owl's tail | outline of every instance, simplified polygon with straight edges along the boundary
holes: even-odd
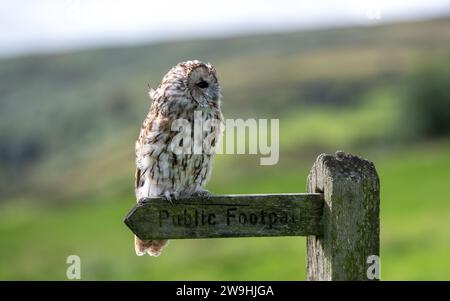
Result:
[[[168,244],[168,240],[142,240],[135,236],[135,250],[137,255],[140,256],[145,255],[145,253],[147,253],[151,256],[155,257],[159,256],[163,248]]]

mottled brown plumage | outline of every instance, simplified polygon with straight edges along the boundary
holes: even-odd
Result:
[[[136,200],[162,196],[174,203],[180,197],[206,193],[203,187],[208,179],[214,154],[214,148],[220,138],[223,117],[220,108],[220,87],[215,69],[209,64],[195,60],[181,63],[172,68],[164,77],[157,90],[150,90],[150,96],[153,100],[148,114],[143,123],[136,145]],[[135,236],[135,248],[137,256],[147,253],[152,256],[158,256],[167,242],[166,240],[143,241]],[[212,121],[210,128],[205,126],[205,131],[199,133],[193,130],[194,122],[199,122],[199,118],[204,125]],[[194,151],[194,141],[201,141],[202,152]],[[179,129],[187,130],[190,126],[191,131],[181,133]]]

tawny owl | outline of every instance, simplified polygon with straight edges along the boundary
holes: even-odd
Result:
[[[174,203],[179,197],[208,194],[208,192],[202,188],[208,179],[214,154],[214,150],[222,131],[222,115],[220,106],[221,94],[216,72],[211,64],[195,60],[180,63],[171,69],[164,77],[156,90],[150,89],[149,94],[153,100],[148,114],[142,126],[139,137],[136,143],[136,180],[135,184],[137,201],[144,198],[163,197]],[[135,236],[135,253],[140,256],[146,253],[152,256],[158,256],[168,240],[152,240],[144,241]],[[203,124],[207,124],[210,120],[208,127],[202,127],[202,132],[194,131],[194,122],[198,122],[199,115]],[[184,138],[180,140],[179,124],[180,120],[184,121],[183,127],[193,129],[183,133]],[[193,149],[199,139],[202,141],[200,147],[201,151]]]

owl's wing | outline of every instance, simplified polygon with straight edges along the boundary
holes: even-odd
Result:
[[[142,185],[142,181],[141,180],[145,171],[146,170],[141,170],[142,166],[138,162],[142,160],[142,147],[144,146],[149,130],[149,126],[150,128],[152,123],[151,118],[152,120],[150,112],[149,114],[143,122],[139,136],[135,146],[136,163],[135,178],[135,189],[139,189]]]
[[[140,167],[140,164],[138,164],[139,160],[141,160],[141,151],[142,145],[144,141],[148,126],[149,123],[148,116],[147,117],[144,121],[143,125],[142,125],[140,134],[135,146],[136,163],[135,178],[135,189],[137,189],[142,186],[141,177],[142,179],[143,172]]]
[[[135,175],[135,189],[139,188],[141,185],[141,180],[140,182],[141,176],[141,170],[138,168],[136,168]]]
[[[169,119],[159,116],[150,112],[143,124],[138,140],[136,142],[136,160],[135,183],[135,189],[141,188],[144,184],[149,172],[153,173],[149,176],[154,177],[154,171],[152,171],[160,159],[160,155],[167,147],[173,133],[170,129],[170,123]]]

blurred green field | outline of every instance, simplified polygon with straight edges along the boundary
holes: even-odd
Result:
[[[0,279],[26,279],[30,280],[65,279],[66,257],[71,254],[80,255],[82,262],[82,280],[132,280],[300,280],[305,279],[305,239],[301,237],[188,240],[173,240],[160,258],[136,257],[134,253],[132,235],[122,222],[123,217],[133,204],[131,195],[121,195],[116,198],[47,207],[38,204],[16,200],[14,204],[3,206],[0,215],[0,236],[7,239],[0,250]],[[381,248],[382,280],[431,280],[448,279],[450,275],[449,251],[450,247],[450,185],[450,145],[446,143],[413,148],[406,156],[402,150],[387,156],[373,157],[381,179]],[[248,181],[226,185],[215,182],[209,188],[215,193],[297,191],[302,192],[308,170],[293,168],[280,173],[256,174]]]
[[[188,240],[173,240],[159,258],[138,257],[134,254],[133,237],[122,220],[134,203],[134,142],[149,105],[146,88],[148,81],[154,87],[171,66],[182,60],[196,58],[213,62],[219,72],[224,94],[223,110],[226,118],[278,118],[280,122],[280,162],[272,166],[259,166],[259,156],[241,155],[217,155],[208,189],[215,194],[305,192],[306,177],[317,155],[341,149],[374,161],[381,179],[381,275],[384,280],[450,280],[450,96],[447,87],[450,80],[450,18],[368,27],[330,29],[316,31],[197,41],[188,41],[0,60],[0,280],[66,280],[66,257],[74,253],[82,258],[82,280],[305,280],[305,239],[301,237]]]

